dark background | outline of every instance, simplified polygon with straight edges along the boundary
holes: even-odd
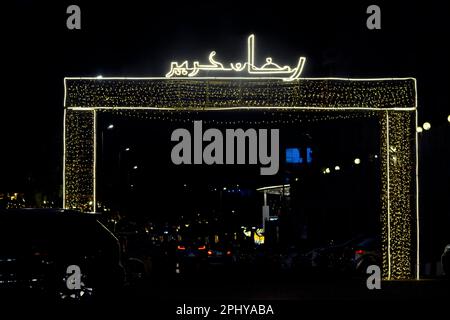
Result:
[[[448,75],[450,50],[448,46],[449,32],[448,13],[443,2],[433,1],[375,1],[278,1],[265,4],[259,1],[245,2],[219,2],[125,1],[112,3],[108,1],[71,1],[51,2],[21,0],[2,5],[2,43],[3,63],[2,104],[0,114],[0,134],[2,141],[0,152],[0,192],[39,192],[59,194],[62,180],[62,147],[63,77],[71,76],[162,76],[167,72],[170,60],[206,59],[208,51],[216,50],[220,58],[228,61],[241,60],[245,51],[245,40],[249,33],[256,33],[257,59],[270,55],[280,64],[294,64],[300,55],[308,58],[302,77],[416,77],[418,81],[419,111],[419,124],[429,120],[433,128],[421,136],[421,201],[423,225],[430,233],[449,234],[449,207],[448,196],[450,192],[449,125],[446,119],[450,113],[448,89],[450,85]],[[71,4],[78,4],[81,8],[82,30],[68,30],[66,26],[66,7]],[[382,30],[368,30],[366,26],[366,7],[374,3],[381,7]],[[431,240],[430,247],[442,245]]]
[[[179,217],[192,218],[199,214],[210,219],[214,217],[230,217],[241,225],[259,225],[261,221],[261,207],[263,203],[263,194],[255,189],[268,186],[290,184],[290,191],[294,202],[292,210],[303,216],[310,215],[322,221],[320,234],[333,234],[341,232],[340,237],[363,231],[363,225],[373,225],[370,233],[378,233],[380,206],[379,202],[381,186],[379,153],[380,131],[377,117],[361,118],[361,113],[351,113],[354,119],[328,119],[313,112],[302,112],[296,115],[302,118],[302,122],[262,124],[262,120],[277,120],[289,118],[290,112],[273,117],[272,112],[246,111],[237,112],[212,111],[176,117],[189,119],[188,123],[134,117],[105,112],[98,115],[98,128],[103,128],[98,135],[97,181],[98,185],[97,199],[114,210],[131,215],[166,221],[177,221]],[[222,145],[226,145],[225,129],[230,128],[279,129],[279,168],[276,175],[260,175],[260,168],[264,165],[174,165],[171,159],[171,151],[176,142],[171,142],[171,133],[178,128],[186,128],[190,133],[193,144],[193,119],[202,121],[203,132],[212,127],[220,130],[224,134]],[[286,148],[299,147],[303,163],[293,164],[286,161]],[[333,112],[334,117],[349,116],[350,112]],[[235,120],[249,119],[247,124],[230,124]],[[226,119],[225,123],[209,123],[211,119]],[[310,163],[306,159],[306,147],[311,149]],[[354,158],[361,158],[361,165],[354,164]],[[331,168],[330,174],[323,174],[323,169]],[[114,130],[104,129],[114,122]],[[289,210],[284,207],[281,214],[290,214]],[[354,227],[350,232],[343,232],[348,227]],[[337,164],[341,168],[337,172],[334,168]],[[271,209],[273,215],[277,215],[276,209]],[[325,223],[331,224],[326,232]],[[161,114],[157,112],[149,115]]]

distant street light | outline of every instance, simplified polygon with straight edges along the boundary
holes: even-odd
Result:
[[[447,119],[450,124],[450,115],[448,115]]]
[[[126,152],[130,151],[130,149],[128,146],[126,149],[125,147],[125,151],[128,151]]]
[[[423,125],[423,129],[426,130],[430,130],[431,128],[431,124],[429,122],[425,122]]]
[[[416,131],[419,133],[423,132],[422,126],[421,128],[420,126],[416,128]]]
[[[335,166],[335,170],[338,171],[340,170],[340,167],[339,166]]]
[[[136,165],[132,168],[135,170],[139,169],[138,168],[138,166]]]
[[[359,158],[355,158],[354,161],[354,163],[358,165],[359,163],[360,165],[360,161],[361,162]]]
[[[113,124],[109,124],[107,128],[108,130],[112,130],[114,127],[114,125]]]

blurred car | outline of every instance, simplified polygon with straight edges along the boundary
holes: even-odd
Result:
[[[341,273],[349,273],[356,274],[365,273],[367,267],[372,264],[380,265],[381,255],[381,248],[379,240],[377,237],[370,237],[358,236],[356,237],[341,243],[337,244],[332,243],[328,246],[313,249],[304,255],[302,261],[309,261],[309,265],[314,268]]]
[[[450,277],[450,244],[447,244],[442,255],[441,256],[441,261],[444,273],[447,277]]]
[[[342,266],[345,271],[355,272],[358,274],[365,274],[368,266],[373,265],[377,265],[381,267],[381,244],[379,238],[375,237],[369,237],[362,240],[355,244],[351,244],[345,247],[343,255],[343,266]]]
[[[82,300],[97,297],[120,287],[124,284],[125,274],[121,261],[119,241],[98,219],[99,215],[59,209],[15,209],[0,212],[0,288],[38,292],[44,296],[55,297],[59,299]],[[80,285],[69,286],[75,268],[80,271]]]
[[[229,265],[233,263],[235,261],[235,257],[234,257],[232,248],[223,244],[213,244],[211,245],[210,245],[207,251],[207,262],[209,266],[225,265]]]
[[[236,244],[233,248],[233,254],[235,263],[240,265],[243,266],[247,266],[254,265],[256,257],[255,250],[255,245],[253,244],[244,243],[242,244]]]
[[[201,269],[206,266],[207,256],[207,248],[206,244],[196,241],[191,242],[187,241],[179,242],[176,247],[176,252],[175,256],[176,260],[176,267],[175,271],[177,274],[195,271],[199,271]]]
[[[345,248],[355,242],[353,238],[352,240],[347,241],[337,244],[333,241],[329,241],[328,245],[320,247],[315,248],[311,250],[304,255],[305,261],[308,261],[308,263],[311,268],[325,270],[337,270],[341,267],[342,263],[342,256]]]
[[[294,246],[290,246],[286,251],[286,252],[280,254],[280,269],[285,271],[288,270],[292,270],[294,267],[295,262],[294,262],[301,254],[298,249]]]
[[[329,252],[330,250],[326,247],[320,247],[322,248],[317,248],[313,249],[306,254],[306,255],[311,263],[311,267],[316,268],[327,268],[331,267],[331,266],[329,262]]]
[[[143,227],[136,223],[128,221],[119,221],[116,226],[116,230],[115,234],[118,238],[121,246],[122,259],[126,270],[127,278],[127,283],[134,283],[149,277],[153,266],[152,259],[155,247],[144,227]]]
[[[301,271],[307,269],[311,269],[313,261],[312,257],[313,251],[305,252],[305,248],[300,247],[296,246],[289,246],[287,250],[280,255],[280,269],[283,271]]]

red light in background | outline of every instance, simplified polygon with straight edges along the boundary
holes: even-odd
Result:
[[[355,254],[362,255],[366,252],[365,251],[361,249],[358,250],[357,251],[356,249]]]
[[[207,254],[208,252],[208,255],[212,255],[213,253],[213,251],[212,250],[208,250]]]
[[[204,245],[199,247],[198,246],[198,250],[206,250],[206,246]]]
[[[179,246],[181,245],[177,246],[177,249],[180,250],[185,250],[185,247],[183,246]]]

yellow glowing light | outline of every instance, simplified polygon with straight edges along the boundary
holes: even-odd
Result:
[[[419,133],[423,132],[423,128],[419,126],[419,127],[416,128],[416,131]]]
[[[423,129],[426,130],[430,130],[431,128],[431,124],[429,122],[425,122],[423,125]]]
[[[361,163],[361,160],[359,158],[355,158],[354,160],[354,164],[358,164],[357,165]]]
[[[255,232],[254,235],[254,243],[257,244],[264,244],[265,239],[264,235],[260,235]]]
[[[447,120],[450,124],[450,115],[448,115]]]
[[[334,170],[335,168],[335,171],[339,171],[340,170],[340,166],[335,166]]]

